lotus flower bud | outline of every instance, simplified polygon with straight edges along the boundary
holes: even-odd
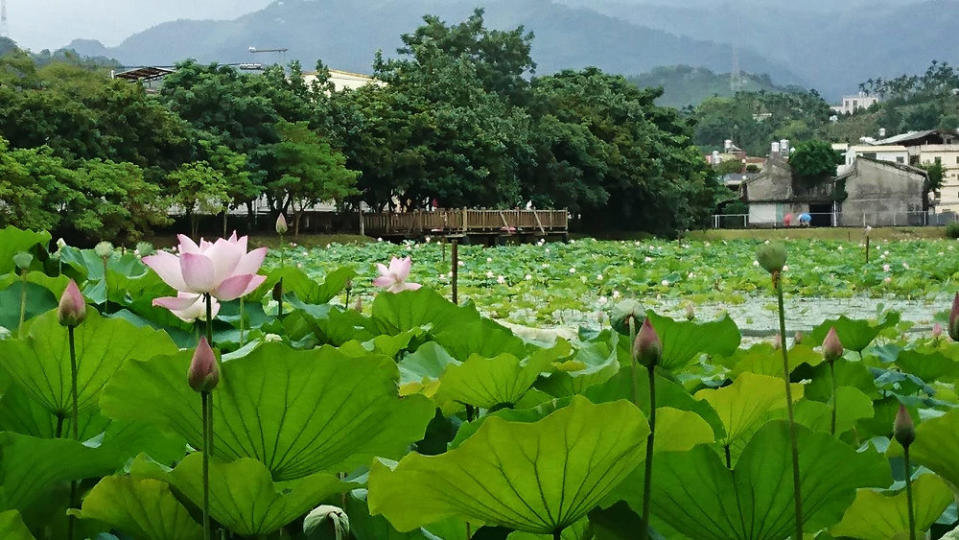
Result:
[[[941,336],[943,332],[943,328],[941,324],[937,322],[937,323],[934,324],[932,331],[933,338],[937,340],[940,339]]]
[[[96,255],[103,259],[107,259],[111,257],[114,251],[114,247],[111,242],[105,241],[101,241],[94,247],[94,251]]]
[[[782,348],[783,342],[782,335],[777,333],[777,334],[772,337],[771,343],[774,349],[778,350]]]
[[[283,297],[283,290],[282,279],[277,282],[274,286],[272,290],[272,297],[276,302],[281,302]]]
[[[288,224],[286,219],[283,213],[280,213],[277,218],[275,225],[275,229],[277,234],[281,235],[285,234],[288,230]]]
[[[330,505],[321,505],[310,512],[304,520],[303,526],[306,539],[312,540],[344,540],[350,536],[350,524],[347,514],[338,507]]]
[[[65,240],[61,237],[56,242],[56,244],[58,248],[58,250],[62,249],[67,246],[67,244]]]
[[[58,321],[62,326],[75,327],[82,323],[85,319],[86,315],[86,307],[85,300],[75,281],[71,279],[61,296],[57,311]]]
[[[804,336],[802,332],[801,331],[797,331],[794,336],[794,345],[798,345],[802,343]]]
[[[191,388],[197,392],[210,392],[217,386],[219,379],[219,369],[214,352],[207,341],[206,337],[201,337],[191,361],[188,372],[188,382]]]
[[[948,331],[950,337],[955,341],[959,341],[959,292],[955,296],[951,311],[949,316]]]
[[[136,252],[140,257],[144,257],[152,255],[155,253],[155,248],[151,243],[147,242],[138,242],[136,246]]]
[[[908,447],[915,439],[915,430],[913,422],[907,410],[901,403],[894,422],[893,431],[895,439],[904,447]]]
[[[630,331],[630,321],[632,320],[635,328],[640,325],[639,320],[645,317],[645,312],[640,304],[633,300],[626,300],[617,304],[612,310],[610,316],[610,323],[614,330],[624,335],[629,335]]]
[[[690,321],[694,320],[696,315],[695,313],[695,309],[692,303],[687,303],[685,307],[685,315],[687,320]]]
[[[841,357],[844,351],[842,344],[834,327],[831,326],[822,344],[822,350],[824,357],[828,362],[832,362]]]
[[[864,234],[868,237],[872,230],[872,227],[867,225],[864,230]]]
[[[19,252],[13,256],[13,261],[17,268],[24,272],[28,270],[33,260],[33,256],[29,253],[25,252]]]
[[[352,280],[347,280],[344,287],[346,291],[351,291],[353,287],[353,283]]]
[[[646,317],[636,337],[633,348],[633,356],[636,361],[642,365],[648,367],[655,366],[659,361],[662,354],[662,345],[658,335],[648,317]]]
[[[757,251],[757,260],[764,269],[771,274],[782,272],[786,262],[787,256],[785,248],[780,244],[771,243],[761,246]]]

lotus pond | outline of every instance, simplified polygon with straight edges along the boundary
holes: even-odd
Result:
[[[726,539],[959,537],[955,499],[959,482],[959,344],[959,309],[949,312],[958,267],[952,241],[874,243],[869,265],[856,242],[786,241],[787,269],[756,255],[761,242],[577,242],[485,248],[461,245],[460,306],[449,301],[449,263],[436,243],[331,245],[323,249],[250,250],[244,237],[198,243],[183,239],[177,251],[151,254],[102,245],[93,250],[53,245],[49,233],[0,229],[0,539],[133,539],[278,538],[588,540],[651,538]],[[784,293],[786,336],[802,327],[804,336],[784,349],[768,340],[749,342],[743,335],[780,328],[775,282]],[[536,334],[509,324],[564,330]]]

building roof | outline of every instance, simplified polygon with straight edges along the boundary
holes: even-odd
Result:
[[[915,174],[926,177],[927,173],[923,169],[904,164],[860,156],[857,159],[857,165],[860,160],[876,165],[895,168],[904,172]],[[847,171],[837,176],[836,179],[843,179],[852,176],[856,171],[858,167],[852,167]]]
[[[117,73],[112,74],[114,78],[120,78],[133,81],[142,80],[149,81],[159,79],[175,72],[175,70],[163,67],[145,66],[141,66]]]
[[[871,144],[878,145],[903,144],[907,146],[913,146],[923,142],[923,140],[931,137],[938,136],[942,141],[947,142],[959,138],[955,132],[935,129],[929,130],[911,131],[884,139],[875,141]]]

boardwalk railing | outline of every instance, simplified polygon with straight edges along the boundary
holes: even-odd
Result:
[[[502,233],[509,234],[542,234],[567,232],[569,219],[567,210],[484,210],[462,209],[438,209],[434,211],[418,211],[398,213],[373,213],[363,214],[365,234],[376,235],[464,234]]]
[[[943,226],[958,220],[957,214],[950,212],[935,213],[929,212],[832,212],[830,213],[810,213],[814,226],[854,227],[877,226],[893,227],[914,226]],[[712,228],[723,229],[764,228],[782,228],[786,225],[779,219],[775,220],[765,219],[761,221],[751,220],[748,214],[719,214],[713,216],[710,224]],[[800,226],[798,218],[800,214],[793,214],[791,226],[796,227]]]

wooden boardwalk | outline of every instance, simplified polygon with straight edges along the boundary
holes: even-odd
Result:
[[[439,209],[432,211],[418,211],[398,213],[371,213],[363,214],[362,230],[366,235],[387,237],[391,236],[458,235],[532,235],[536,236],[563,235],[568,233],[569,214],[567,210],[484,210],[462,209]]]

